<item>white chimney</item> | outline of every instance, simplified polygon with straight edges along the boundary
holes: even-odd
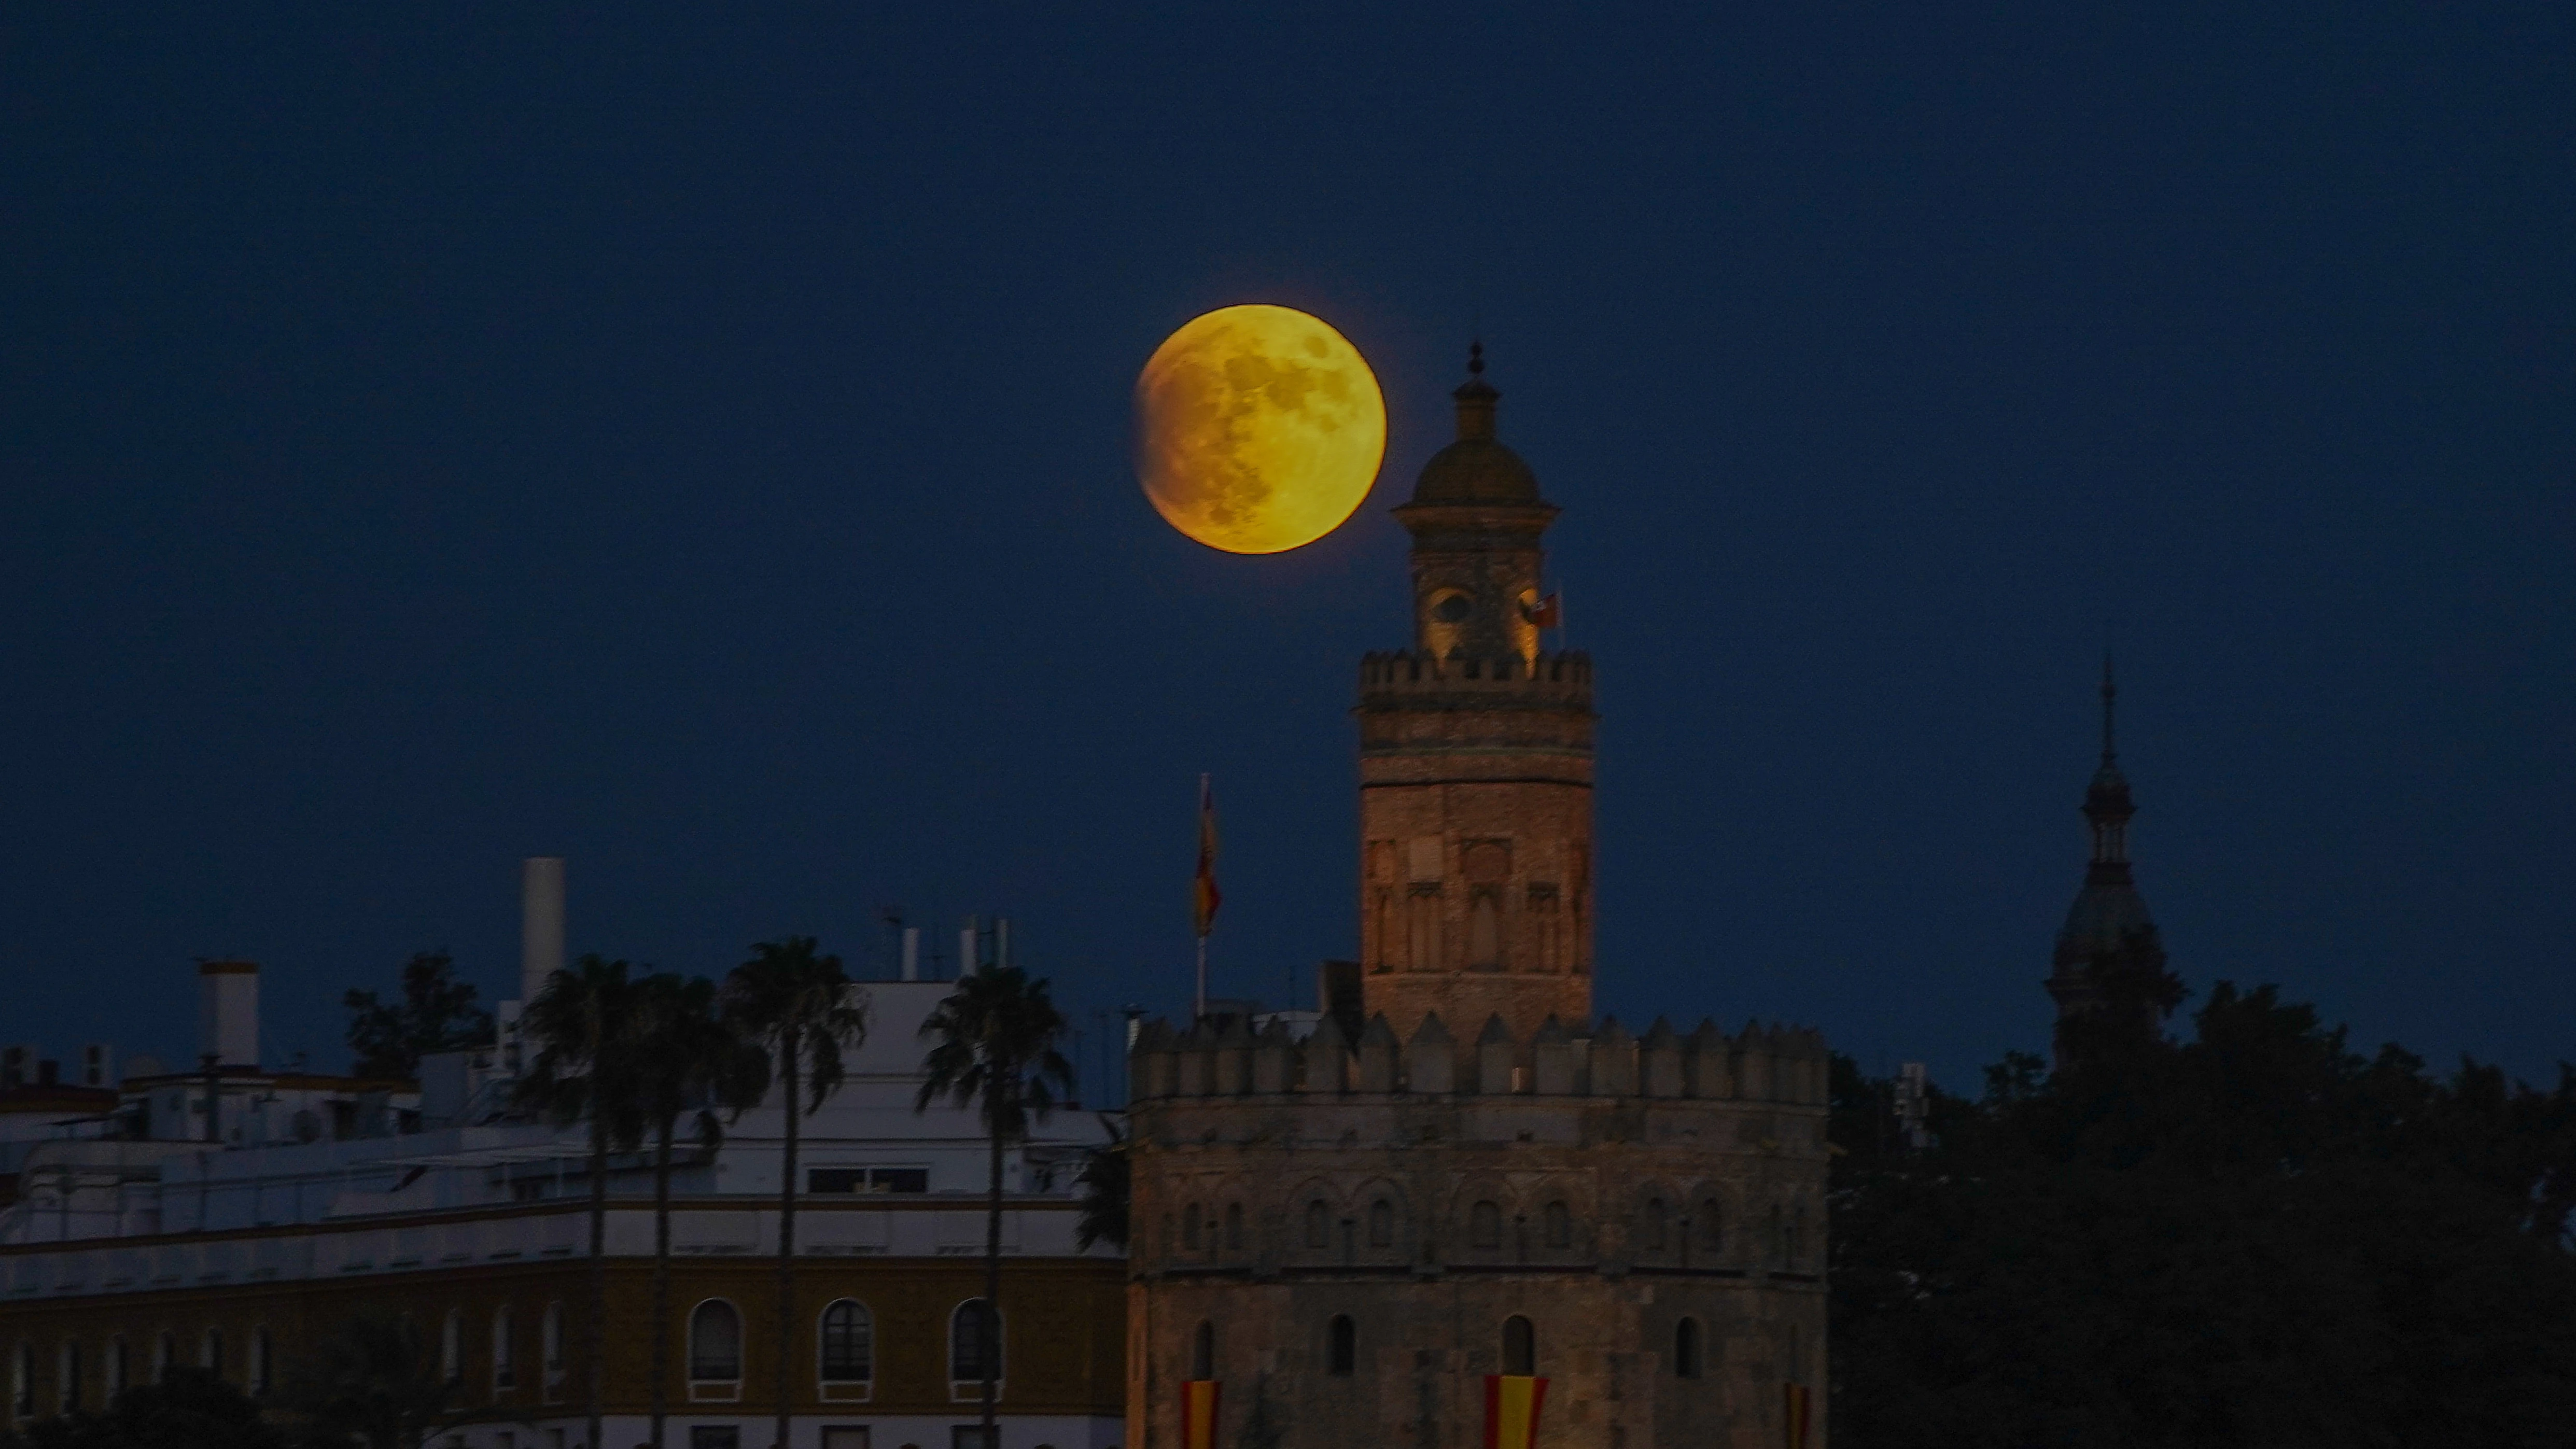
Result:
[[[550,976],[565,966],[565,860],[560,857],[532,857],[523,861],[522,879],[523,909],[521,1002],[533,1003],[542,992]]]
[[[218,1065],[258,1066],[258,965],[249,961],[223,960],[200,962],[201,1004],[201,1055],[212,1055]]]
[[[920,929],[916,927],[903,928],[901,940],[901,980],[909,982],[919,980]]]

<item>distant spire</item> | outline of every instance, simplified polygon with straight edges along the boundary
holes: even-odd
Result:
[[[2114,715],[2116,692],[2111,651],[2105,648],[2101,694],[2103,709],[2103,742],[2102,759],[2105,767],[2112,766],[2116,757],[2114,723]]]

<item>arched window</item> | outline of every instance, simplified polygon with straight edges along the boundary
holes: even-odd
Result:
[[[82,1355],[78,1342],[67,1340],[60,1345],[58,1357],[58,1412],[69,1415],[82,1409]]]
[[[200,1365],[218,1378],[224,1377],[226,1363],[225,1344],[222,1332],[217,1328],[208,1328],[201,1339]]]
[[[1392,1205],[1388,1200],[1381,1198],[1372,1202],[1368,1214],[1368,1235],[1369,1245],[1374,1248],[1384,1248],[1394,1246],[1394,1219]]]
[[[1767,1224],[1767,1249],[1775,1265],[1784,1260],[1786,1248],[1786,1230],[1782,1210],[1776,1205],[1769,1209]]]
[[[1648,1251],[1662,1251],[1667,1247],[1668,1215],[1666,1203],[1661,1198],[1652,1198],[1646,1203],[1640,1233],[1642,1244]]]
[[[1304,1230],[1305,1244],[1309,1249],[1323,1249],[1329,1246],[1330,1210],[1325,1202],[1318,1200],[1307,1203],[1304,1216],[1305,1226]]]
[[[564,1371],[563,1307],[560,1302],[548,1304],[541,1318],[540,1347],[544,1373],[550,1384],[558,1380]]]
[[[1208,1380],[1216,1377],[1216,1353],[1215,1330],[1212,1322],[1204,1320],[1198,1325],[1193,1336],[1191,1379]]]
[[[821,1347],[820,1378],[828,1382],[861,1382],[873,1379],[873,1325],[870,1310],[856,1301],[844,1299],[831,1303],[821,1314]]]
[[[1199,1204],[1193,1203],[1186,1207],[1183,1216],[1183,1244],[1186,1249],[1197,1251],[1203,1247],[1203,1210]]]
[[[157,1336],[152,1366],[152,1382],[158,1384],[166,1382],[169,1369],[177,1361],[175,1334],[165,1331]]]
[[[1547,1203],[1543,1213],[1544,1242],[1550,1248],[1561,1249],[1571,1246],[1571,1223],[1570,1212],[1565,1202],[1558,1200]]]
[[[35,1347],[28,1343],[21,1343],[11,1358],[11,1400],[13,1416],[20,1419],[32,1419],[35,1414]]]
[[[1239,1250],[1245,1246],[1245,1218],[1241,1203],[1229,1203],[1225,1212],[1225,1247],[1231,1250]]]
[[[1471,1246],[1483,1249],[1499,1248],[1501,1238],[1501,1215],[1498,1205],[1491,1201],[1477,1201],[1470,1210],[1469,1234]]]
[[[120,1337],[110,1340],[103,1357],[102,1367],[104,1376],[102,1407],[111,1406],[116,1397],[124,1391],[129,1382],[129,1350],[125,1340]]]
[[[1783,1247],[1785,1266],[1794,1271],[1799,1267],[1803,1259],[1806,1222],[1805,1208],[1802,1204],[1794,1213],[1787,1229]]]
[[[1502,1372],[1507,1375],[1527,1376],[1535,1374],[1535,1339],[1533,1322],[1525,1316],[1513,1315],[1505,1320],[1502,1330]]]
[[[721,1299],[707,1299],[695,1307],[689,1319],[689,1376],[693,1381],[712,1382],[739,1381],[743,1376],[741,1319],[733,1305]]]
[[[249,1344],[249,1361],[247,1366],[246,1389],[253,1395],[265,1394],[271,1389],[273,1380],[273,1340],[270,1330],[263,1326],[253,1330]]]
[[[1330,1321],[1328,1331],[1328,1372],[1335,1376],[1351,1376],[1356,1370],[1356,1323],[1349,1315],[1335,1315]]]
[[[493,1386],[497,1390],[511,1389],[516,1385],[514,1324],[511,1310],[505,1306],[496,1310],[491,1326],[491,1350]]]
[[[956,1381],[979,1381],[986,1376],[989,1355],[991,1377],[999,1380],[1003,1375],[1003,1342],[994,1315],[979,1297],[960,1302],[951,1319],[951,1380]]]
[[[1713,1253],[1723,1249],[1723,1227],[1722,1212],[1718,1199],[1711,1197],[1702,1201],[1698,1207],[1696,1229],[1699,1247]]]
[[[1676,1325],[1672,1363],[1675,1376],[1686,1379],[1701,1378],[1701,1329],[1696,1319],[1683,1316]]]
[[[441,1381],[451,1387],[460,1385],[463,1381],[462,1310],[450,1309],[443,1322],[440,1339],[440,1365]]]

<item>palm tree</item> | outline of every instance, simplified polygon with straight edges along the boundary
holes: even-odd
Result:
[[[866,998],[852,986],[838,957],[819,953],[815,937],[792,937],[753,946],[751,959],[733,969],[723,986],[724,1017],[744,1037],[766,1046],[784,1089],[784,1155],[780,1186],[775,1444],[782,1449],[789,1443],[791,1376],[795,1322],[793,1295],[794,1218],[800,1116],[817,1108],[843,1081],[842,1051],[855,1049],[864,1038],[867,1022]]]
[[[590,1265],[585,1340],[588,1363],[588,1445],[601,1445],[604,1390],[606,1291],[605,1233],[607,1160],[612,1149],[631,1150],[640,1144],[643,1132],[636,1051],[637,983],[628,978],[629,964],[586,953],[571,970],[556,970],[522,1016],[522,1034],[539,1045],[538,1053],[516,1090],[517,1104],[561,1122],[588,1121]]]
[[[689,1118],[691,1135],[702,1153],[712,1153],[721,1140],[724,1124],[758,1101],[768,1085],[769,1063],[766,1053],[737,1034],[717,1010],[717,987],[707,978],[658,973],[637,982],[637,1054],[650,1068],[641,1075],[639,1110],[654,1139],[655,1262],[652,1291],[652,1449],[663,1449],[668,1401],[670,1224],[670,1180],[681,1121]]]
[[[1056,1048],[1069,1024],[1050,999],[1049,983],[1013,966],[991,966],[959,978],[955,991],[925,1019],[920,1036],[936,1042],[925,1061],[925,1078],[915,1100],[916,1113],[943,1096],[979,1112],[988,1136],[988,1211],[984,1296],[974,1324],[981,1350],[983,1449],[995,1449],[996,1385],[1001,1344],[998,1300],[1004,1151],[1007,1143],[1024,1137],[1032,1121],[1042,1121],[1074,1087],[1073,1069]]]
[[[341,1322],[290,1375],[284,1398],[289,1409],[307,1423],[309,1442],[345,1444],[354,1437],[370,1449],[420,1449],[428,1437],[454,1420],[446,1381],[412,1319],[371,1311]]]

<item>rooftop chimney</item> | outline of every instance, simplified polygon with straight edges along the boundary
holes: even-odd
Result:
[[[258,966],[254,962],[238,960],[209,960],[199,964],[201,992],[201,1054],[211,1056],[217,1066],[258,1066]]]
[[[522,881],[523,907],[521,1002],[534,1002],[542,992],[550,976],[565,965],[565,860],[560,857],[534,857],[523,860]]]

